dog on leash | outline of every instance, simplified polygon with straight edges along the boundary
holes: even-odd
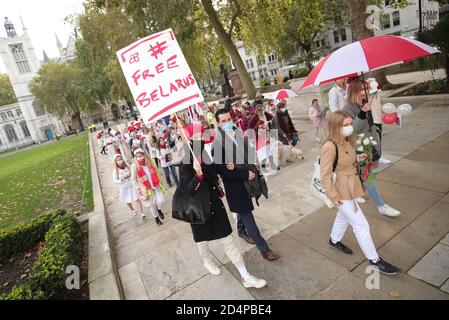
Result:
[[[303,154],[303,152],[299,149],[291,145],[286,145],[279,143],[277,147],[278,157],[278,162],[280,167],[285,167],[288,161],[289,162],[295,162],[299,160],[303,160],[304,159]]]

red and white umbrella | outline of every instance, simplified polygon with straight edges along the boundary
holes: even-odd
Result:
[[[316,67],[311,72],[303,84],[301,89],[311,86],[317,85],[343,78],[355,76],[360,73],[368,72],[404,62],[435,53],[440,52],[437,49],[421,42],[408,38],[397,36],[382,35],[369,38],[347,45],[333,52],[320,61]]]
[[[282,90],[278,90],[269,94],[269,99],[276,100],[284,99],[296,96],[298,95],[295,91],[288,89],[280,89]]]

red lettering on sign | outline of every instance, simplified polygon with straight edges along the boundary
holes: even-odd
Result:
[[[189,74],[188,78],[191,80],[191,84],[195,84],[195,80],[192,74]]]
[[[182,82],[182,80],[178,79],[177,79],[175,81],[178,86],[178,88],[181,88],[185,89],[186,88]]]
[[[154,58],[158,59],[158,55],[162,55],[164,50],[165,50],[169,47],[165,46],[167,42],[166,41],[162,41],[160,44],[157,40],[155,46],[151,45],[150,44],[150,49],[148,50]]]
[[[178,88],[174,85],[176,84],[170,83],[170,94],[174,93],[172,92],[177,92],[178,90]]]
[[[153,74],[149,73],[149,72],[148,68],[147,70],[145,70],[142,74],[144,80],[149,77],[155,78],[154,77],[156,76]]]
[[[140,106],[144,108],[150,105],[151,99],[146,97],[146,92],[142,92],[136,99]]]
[[[153,90],[150,95],[151,99],[154,101],[158,101],[159,99],[157,95],[157,91],[159,90]]]
[[[160,93],[162,97],[167,97],[170,95],[168,94],[164,94],[164,93],[161,86],[159,84]]]
[[[156,65],[156,71],[157,73],[161,73],[165,70],[164,69],[163,63],[160,63]]]
[[[177,58],[177,55],[175,55],[171,56],[171,57],[167,59],[167,68],[169,69],[174,68],[180,66],[176,64],[178,62],[174,61],[171,61]]]
[[[140,75],[138,74],[140,71],[141,70],[137,70],[132,76],[134,82],[136,86],[138,85],[138,81],[137,81],[140,77]]]

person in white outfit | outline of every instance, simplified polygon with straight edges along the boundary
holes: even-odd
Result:
[[[131,211],[132,215],[137,215],[137,210],[134,209],[133,205],[138,208],[142,216],[142,206],[138,198],[134,187],[131,181],[131,171],[129,166],[124,160],[122,156],[117,153],[114,157],[114,168],[112,174],[113,179],[113,183],[119,185],[120,187],[119,199],[121,203],[123,203],[127,205]]]
[[[333,113],[327,127],[327,134],[320,152],[320,169],[321,181],[326,190],[326,195],[335,205],[338,209],[337,215],[332,229],[329,242],[329,246],[349,255],[353,254],[352,250],[346,246],[341,242],[349,225],[351,226],[362,251],[371,264],[378,268],[380,272],[387,274],[396,274],[401,270],[380,258],[377,252],[370,233],[370,227],[360,207],[356,200],[357,197],[361,197],[364,193],[360,179],[358,175],[357,164],[366,160],[367,155],[363,153],[356,155],[355,148],[355,136],[352,124],[353,121],[351,115],[345,111],[340,110]],[[335,172],[336,179],[332,178]]]
[[[338,79],[340,80],[336,80],[334,85],[331,89],[328,94],[329,98],[329,107],[331,112],[334,112],[338,110],[342,110],[346,104],[346,79]]]
[[[149,157],[141,148],[134,150],[135,160],[131,167],[131,179],[136,189],[137,195],[145,207],[149,207],[152,214],[158,226],[162,225],[162,220],[164,220],[164,215],[162,211],[162,206],[164,202],[164,197],[163,192],[165,192],[165,188],[159,176],[157,169],[153,164],[151,159]]]

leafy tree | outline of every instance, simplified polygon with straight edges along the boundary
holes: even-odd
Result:
[[[90,82],[85,80],[85,74],[81,68],[74,63],[60,63],[48,62],[39,69],[38,74],[30,83],[31,92],[37,99],[42,106],[45,107],[46,111],[57,115],[61,117],[67,115],[74,115],[78,118],[82,131],[84,128],[81,119],[81,112],[88,112],[94,109],[96,105],[95,93],[93,87]]]
[[[420,39],[425,42],[437,46],[441,53],[436,55],[431,55],[431,62],[433,62],[433,66],[438,65],[443,65],[445,69],[447,79],[449,75],[449,41],[448,37],[449,31],[449,19],[447,16],[445,19],[441,20],[436,24],[432,30],[426,31],[419,35]]]
[[[17,102],[17,99],[14,92],[9,78],[7,74],[0,74],[0,106],[11,104]]]

